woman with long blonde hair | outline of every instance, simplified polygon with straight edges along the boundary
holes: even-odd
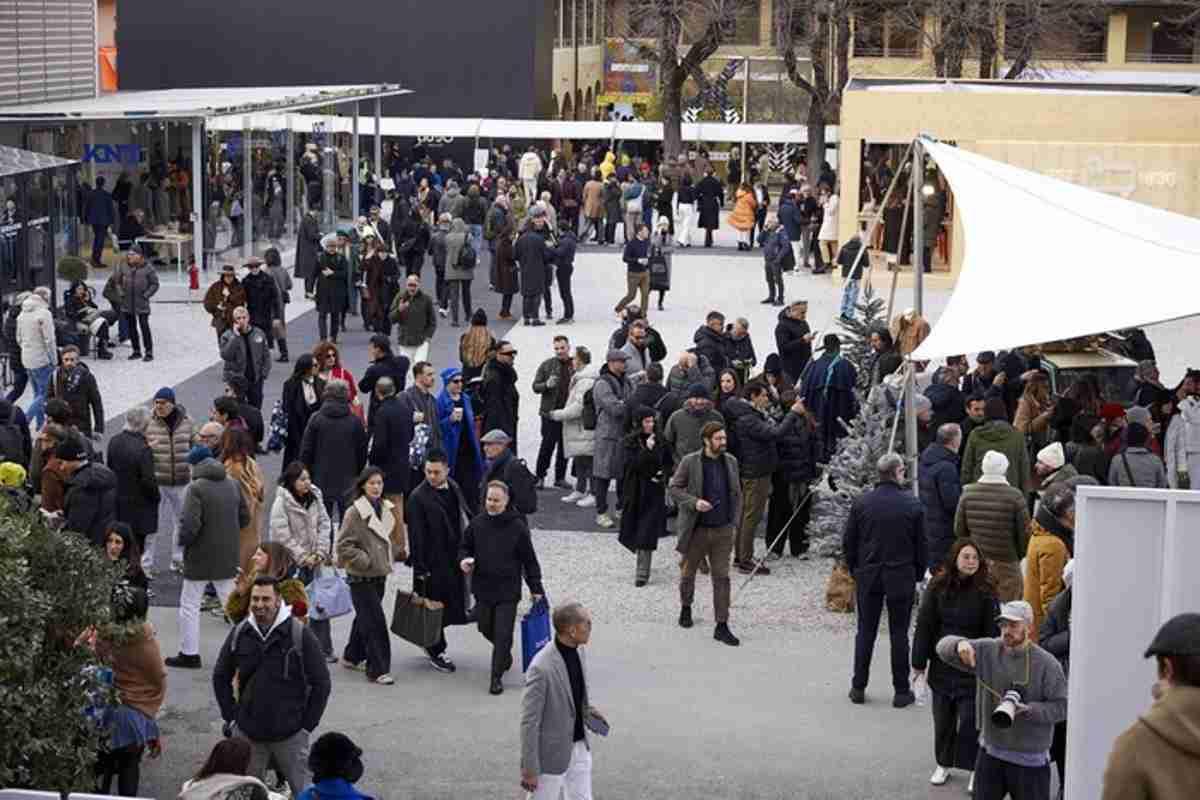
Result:
[[[469,381],[481,375],[485,364],[496,346],[496,338],[489,332],[486,312],[482,309],[476,309],[471,318],[469,328],[460,339],[460,356],[464,381]]]

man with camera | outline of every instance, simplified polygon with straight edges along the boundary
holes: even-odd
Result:
[[[1067,681],[1058,660],[1029,639],[1034,613],[1025,600],[1002,603],[998,620],[1002,636],[998,639],[969,640],[956,636],[945,636],[937,644],[937,654],[947,664],[977,676],[976,702],[978,718],[983,720],[982,745],[971,784],[976,800],[1001,800],[1008,795],[1014,800],[1047,800],[1050,796],[1050,751],[1055,723],[1065,720],[1067,709]]]

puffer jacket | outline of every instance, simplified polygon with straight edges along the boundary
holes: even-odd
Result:
[[[21,351],[21,362],[26,369],[32,370],[56,365],[58,361],[56,335],[54,321],[46,301],[36,294],[31,294],[24,302],[16,322],[15,339]]]
[[[982,555],[989,560],[1008,563],[1018,563],[1028,550],[1029,528],[1028,507],[1023,493],[1007,484],[979,482],[963,487],[954,521],[954,528],[957,538],[971,538],[977,545]]]
[[[216,581],[235,577],[239,566],[241,529],[250,523],[250,512],[245,498],[237,483],[228,477],[225,467],[215,459],[209,457],[193,467],[194,479],[188,486],[178,527],[178,541],[184,552],[184,577],[189,580]]]
[[[314,553],[328,558],[331,552],[331,521],[325,507],[320,489],[314,484],[311,488],[312,501],[306,506],[297,500],[287,488],[281,488],[276,492],[270,515],[269,527],[271,540],[285,545],[297,562]]]
[[[729,366],[728,349],[727,341],[723,335],[715,332],[705,325],[701,325],[696,331],[693,338],[697,356],[703,355],[715,371],[719,372]]]
[[[391,572],[393,562],[408,550],[405,528],[391,501],[382,499],[382,513],[377,516],[367,497],[360,497],[346,510],[336,542],[337,563],[353,577],[366,578],[387,577]]]
[[[919,496],[925,511],[925,532],[929,554],[929,569],[933,569],[945,560],[955,537],[954,530],[954,520],[961,492],[957,454],[940,444],[932,444],[921,454],[919,474]]]
[[[563,423],[563,443],[565,456],[569,458],[592,455],[594,451],[595,439],[595,430],[587,430],[582,425],[583,396],[593,386],[598,377],[599,369],[590,365],[573,374],[570,381],[567,401],[563,408],[549,411],[549,418]]]
[[[146,432],[146,439],[152,451],[154,462],[155,476],[159,486],[186,486],[190,480],[190,471],[187,459],[194,433],[193,423],[183,406],[177,404],[169,416],[163,419],[152,413]]]
[[[737,414],[736,425],[741,451],[739,457],[740,474],[743,479],[756,479],[770,476],[779,466],[778,442],[793,431],[804,420],[798,414],[788,413],[780,423],[773,422],[766,413],[758,410],[751,405],[751,411]]]
[[[464,246],[468,240],[468,235],[465,221],[460,218],[456,218],[452,222],[450,232],[445,236],[446,280],[472,280],[474,276],[474,268],[468,269],[459,265],[459,258]]]
[[[108,525],[116,519],[117,493],[117,482],[115,474],[105,465],[87,462],[73,473],[66,481],[64,501],[65,529],[78,533],[97,546],[103,546]]]
[[[1024,600],[1029,603],[1033,611],[1034,620],[1029,633],[1036,642],[1039,631],[1053,599],[1064,590],[1065,586],[1062,576],[1063,569],[1071,556],[1071,543],[1064,537],[1071,537],[1072,533],[1066,530],[1044,509],[1039,509],[1029,527],[1030,534],[1026,557],[1026,569],[1024,577]]]

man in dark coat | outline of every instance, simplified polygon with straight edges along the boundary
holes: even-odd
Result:
[[[384,495],[395,504],[401,503],[413,486],[409,458],[409,452],[414,426],[412,413],[402,406],[396,394],[395,385],[390,377],[379,378],[372,396],[372,407],[370,420],[371,440],[368,461],[372,465],[384,470]]]
[[[101,395],[94,375],[80,359],[80,349],[74,345],[69,345],[62,350],[60,358],[61,365],[53,372],[48,398],[57,398],[66,402],[71,408],[73,422],[84,435],[91,438],[94,433],[98,437],[103,435],[105,417]]]
[[[713,231],[719,227],[720,211],[724,204],[724,190],[720,181],[715,178],[711,169],[705,170],[705,177],[698,182],[695,189],[695,193],[699,216],[698,225],[705,230],[705,247],[710,248],[713,244]]]
[[[517,452],[516,443],[517,427],[519,411],[519,393],[516,386],[517,374],[513,364],[517,351],[508,340],[501,340],[497,345],[495,354],[487,363],[484,370],[482,391],[483,399],[483,431],[497,429],[502,430],[513,439],[513,453]]]
[[[282,295],[276,282],[270,273],[262,269],[263,261],[253,256],[247,263],[248,273],[241,281],[246,298],[246,307],[249,313],[250,323],[265,334],[269,347],[274,347],[273,320],[283,320]]]
[[[84,209],[85,222],[93,228],[93,239],[91,255],[91,262],[93,266],[102,266],[101,259],[104,247],[108,237],[108,229],[117,222],[115,208],[112,196],[104,189],[105,181],[104,176],[97,176],[95,183],[95,189],[88,193]]]
[[[728,354],[728,344],[724,334],[725,317],[720,311],[710,311],[706,316],[706,323],[695,331],[693,340],[695,344],[694,352],[699,356],[704,356],[712,367],[718,374],[730,365]]]
[[[540,568],[527,524],[512,506],[506,485],[487,486],[485,494],[485,513],[475,517],[465,529],[458,555],[460,566],[464,573],[472,576],[471,589],[476,599],[477,616],[480,633],[493,644],[489,693],[496,695],[503,693],[502,675],[512,666],[512,644],[518,604],[521,599],[520,581],[523,574],[535,602],[544,596]]]
[[[955,538],[954,521],[961,491],[959,472],[958,454],[962,441],[961,429],[954,423],[945,423],[937,429],[935,442],[927,447],[920,456],[919,485],[920,500],[924,509],[925,533],[928,552],[928,568],[932,573],[944,562]]]
[[[547,264],[553,261],[554,252],[547,244],[545,237],[546,218],[544,210],[536,206],[530,213],[530,224],[517,240],[514,247],[514,255],[520,267],[521,290],[523,302],[523,318],[526,325],[537,326],[544,325],[539,316],[539,302],[546,290]]]
[[[321,240],[318,217],[316,211],[310,209],[304,216],[299,229],[296,246],[295,267],[295,277],[304,281],[305,293],[306,298],[313,298],[315,280],[318,273],[318,262]]]
[[[843,549],[848,567],[856,582],[856,604],[858,619],[852,683],[849,696],[854,704],[864,703],[874,645],[883,608],[886,602],[891,643],[891,667],[895,692],[893,706],[902,708],[916,702],[909,681],[909,648],[908,635],[916,584],[923,574],[928,559],[921,504],[901,485],[906,470],[899,454],[889,453],[878,459],[879,482],[875,488],[859,497],[852,506],[843,534]]]
[[[467,522],[467,503],[458,485],[449,478],[448,457],[440,448],[432,448],[426,455],[424,479],[411,493],[405,506],[410,545],[410,561],[413,571],[413,590],[421,596],[444,604],[442,626],[467,624],[466,583],[460,567],[458,554],[462,544],[462,535]],[[455,672],[455,664],[444,655],[447,646],[443,630],[438,640],[427,651],[431,665],[440,672]]]
[[[55,456],[62,464],[64,472],[69,476],[66,481],[63,512],[66,530],[78,533],[97,546],[104,546],[107,526],[116,519],[117,493],[117,480],[112,471],[104,465],[90,462],[87,452],[78,441],[70,437],[55,448]]]
[[[847,434],[841,423],[848,422],[858,414],[858,406],[855,390],[857,376],[854,366],[840,354],[841,341],[837,335],[830,333],[823,338],[824,352],[820,358],[809,363],[801,377],[803,401],[817,423],[822,445],[821,451],[827,457],[833,453],[837,440]]]
[[[234,326],[222,334],[220,340],[220,354],[224,362],[223,375],[226,382],[239,378],[245,381],[246,391],[246,402],[258,409],[263,405],[263,385],[269,375],[272,363],[269,340],[265,332],[258,327],[251,324],[249,313],[244,307],[238,307],[233,314]]]
[[[347,276],[349,272],[349,265],[345,256],[339,251],[337,235],[328,234],[321,239],[323,250],[318,259],[316,281],[316,306],[318,314],[318,332],[321,340],[329,339],[336,343],[338,334],[342,327],[343,316],[349,305]]]
[[[798,380],[812,356],[812,331],[806,320],[808,303],[803,300],[794,300],[779,313],[775,334],[777,348],[787,382],[793,385]]]
[[[146,440],[145,431],[149,421],[149,413],[143,406],[135,406],[126,413],[124,430],[109,440],[106,456],[107,466],[114,472],[117,482],[116,519],[129,525],[140,549],[143,553],[146,536],[157,532],[160,494],[154,471],[153,454]]]
[[[325,385],[322,407],[311,418],[304,434],[299,456],[300,461],[307,465],[313,481],[321,490],[324,502],[332,520],[341,520],[342,514],[348,506],[348,496],[358,475],[366,463],[368,446],[366,431],[358,417],[349,412],[349,387],[344,381],[332,380]]]
[[[800,216],[800,212],[796,198],[796,190],[784,191],[777,213],[779,222],[783,227],[793,251],[793,262],[796,266],[802,262],[801,253],[803,225]]]
[[[563,317],[557,320],[557,324],[568,324],[574,321],[574,303],[571,285],[571,279],[574,269],[574,262],[578,243],[574,225],[569,217],[564,215],[560,223],[560,234],[558,242],[553,249],[553,261],[555,265],[555,274],[563,307]],[[574,181],[568,180],[563,184],[574,186]],[[574,209],[577,223],[578,208]]]
[[[368,347],[368,354],[371,362],[358,383],[358,390],[369,396],[368,421],[368,430],[373,429],[376,406],[378,401],[374,391],[377,382],[380,378],[387,377],[392,379],[395,392],[405,391],[410,364],[409,359],[403,355],[394,355],[391,348],[390,338],[385,334],[377,334],[371,337]]]

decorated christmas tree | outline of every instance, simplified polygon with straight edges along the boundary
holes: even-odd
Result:
[[[848,434],[839,439],[828,463],[814,485],[814,502],[808,529],[812,549],[819,556],[840,558],[842,554],[842,534],[852,503],[865,491],[874,486],[877,478],[876,465],[879,458],[887,451],[891,434],[890,415],[873,412],[867,398],[870,382],[870,332],[886,326],[884,315],[884,300],[875,296],[868,286],[857,305],[855,318],[840,321],[843,356],[853,364],[857,372],[857,388],[859,415],[847,423]]]

